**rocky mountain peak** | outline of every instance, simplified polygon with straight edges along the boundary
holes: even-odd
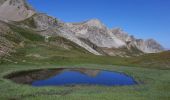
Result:
[[[149,39],[145,41],[148,46],[148,47],[152,47],[153,49],[162,50],[164,49],[163,46],[160,45],[156,40],[152,39]]]
[[[146,42],[151,43],[155,43],[153,44],[157,43],[156,40],[155,40],[151,38],[149,39],[147,39]]]
[[[163,51],[164,49],[160,44],[153,39],[144,40],[140,39],[136,39],[133,43],[135,43],[136,47],[145,53],[155,53]]]
[[[115,28],[111,30],[114,35],[118,38],[127,43],[128,43],[127,46],[129,45],[133,45],[133,46],[138,48],[140,50],[145,53],[153,53],[160,52],[164,50],[162,46],[157,42],[153,39],[144,40],[142,39],[136,39],[134,36],[130,35],[122,30],[121,28]]]
[[[58,20],[43,13],[38,13],[29,6],[26,2],[26,0],[1,0],[0,3],[0,20],[11,21],[16,21],[20,24],[16,26],[19,26],[24,27],[32,29],[42,36],[60,36],[73,42],[90,52],[96,55],[109,55],[114,56],[139,55],[142,53],[154,53],[159,52],[163,50],[163,47],[153,39],[145,40],[141,39],[137,39],[121,29],[122,28],[117,28],[111,29],[107,28],[101,21],[97,19],[93,19],[86,21],[78,23],[65,23]]]
[[[134,40],[133,36],[129,36],[128,33],[124,32],[123,29],[119,28],[115,28],[111,29],[111,31],[114,35],[120,39],[125,42],[133,41]]]
[[[105,26],[100,20],[96,19],[92,19],[85,22],[89,27],[91,27],[104,28],[105,28]]]
[[[7,0],[0,0],[0,7],[5,1]]]
[[[115,33],[120,34],[120,32],[124,31],[122,30],[124,29],[120,28],[116,27],[118,28],[114,28],[110,30]]]
[[[3,0],[3,3],[1,0],[0,4],[1,2],[0,7],[0,20],[6,20],[15,21],[19,21],[24,20],[30,17],[35,14],[35,11],[27,4],[25,0]]]

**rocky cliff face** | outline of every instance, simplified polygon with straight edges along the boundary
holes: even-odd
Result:
[[[126,44],[119,39],[114,36],[111,32],[111,31],[106,28],[100,21],[96,19],[94,19],[81,23],[77,24],[73,24],[71,23],[67,24],[68,28],[76,34],[74,35],[78,38],[82,38],[87,39],[98,46],[99,47],[113,48],[111,47],[117,48],[121,47],[125,45]]]
[[[60,36],[69,40],[75,43],[79,46],[96,55],[103,55],[120,56],[124,57],[125,56],[139,55],[143,53],[155,53],[163,51],[163,47],[153,39],[146,40],[138,39],[132,36],[130,36],[125,32],[118,28],[114,29],[108,29],[102,22],[97,19],[94,19],[78,23],[65,23],[55,18],[49,16],[45,14],[35,12],[31,7],[26,4],[25,0],[4,0],[0,2],[0,20],[16,21],[14,22],[17,23],[17,26],[33,30],[39,34],[46,37]]]
[[[60,36],[65,38],[77,44],[77,45],[82,47],[88,51],[96,55],[102,55],[88,45],[79,39],[75,36],[75,32],[70,29],[67,25],[67,24],[64,23],[60,21],[55,18],[49,16],[45,14],[40,13],[36,13],[36,14],[29,18],[21,22],[19,22],[20,26],[28,28],[32,27],[31,28],[33,29],[39,33],[40,34],[46,37]],[[30,26],[35,26],[33,27]]]
[[[16,45],[17,36],[18,35],[14,36],[15,32],[12,31],[9,26],[5,23],[0,21],[0,59],[7,55],[10,55],[11,52],[15,52],[15,49],[14,49]],[[19,38],[18,41],[20,41]]]
[[[163,47],[158,43],[154,40],[152,39],[147,40],[137,39],[133,36],[127,35],[129,34],[125,32],[119,28],[113,29],[109,29],[105,26],[100,21],[96,19],[93,19],[88,21],[80,23],[67,23],[67,27],[72,31],[74,32],[76,37],[78,38],[82,38],[87,40],[94,44],[98,47],[102,49],[109,55],[123,55],[121,54],[127,55],[127,51],[126,52],[119,49],[125,48],[123,49],[125,49],[129,51],[133,52],[134,48],[136,48],[135,51],[138,49],[140,51],[144,53],[152,53],[161,52],[163,49]],[[114,51],[117,49],[118,51]],[[119,51],[119,53],[117,52]]]
[[[2,0],[0,3],[0,16],[1,20],[7,19],[5,20],[19,21],[23,20],[32,16],[35,12],[30,6],[28,6],[25,0]]]
[[[127,35],[129,34],[125,32],[119,28],[115,28],[117,29],[112,29],[112,33],[118,38],[134,47],[138,48],[140,50],[145,53],[154,53],[161,52],[161,51],[165,49],[157,42],[153,39],[144,40],[140,39],[136,39],[135,37]]]
[[[154,40],[153,39],[149,39],[147,40],[136,40],[136,47],[142,51],[146,53],[156,53],[162,51],[164,48],[158,43]]]

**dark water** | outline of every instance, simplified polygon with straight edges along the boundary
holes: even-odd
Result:
[[[114,86],[118,86],[129,85],[133,85],[137,84],[135,80],[133,78],[122,73],[113,72],[109,71],[101,70],[80,69],[43,69],[45,70],[40,70],[28,72],[23,72],[24,75],[22,75],[22,73],[13,74],[11,78],[10,76],[9,78],[18,83],[26,84],[30,84],[30,85],[39,87],[42,86],[59,86],[64,85],[68,86],[79,85],[95,85]]]

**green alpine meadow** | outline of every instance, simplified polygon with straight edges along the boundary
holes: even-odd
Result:
[[[1,0],[0,3],[0,100],[170,100],[170,51],[160,43],[154,39],[139,39],[131,35],[119,28],[110,29],[98,19],[92,19],[80,22],[65,22],[60,20],[56,17],[52,17],[45,13],[41,13],[39,7],[41,0]],[[45,0],[42,2],[49,2],[45,4],[49,6],[55,1]],[[58,0],[59,6],[63,1]],[[74,13],[73,9],[70,8],[70,12]],[[68,3],[71,1],[75,2],[75,0],[71,0],[67,2]],[[114,3],[110,0],[110,5]],[[98,5],[102,5],[100,3],[98,0]],[[39,5],[35,2],[39,1]],[[60,9],[61,11],[65,11],[64,9]],[[37,7],[33,8],[36,4]],[[85,18],[80,15],[79,17]],[[39,8],[36,11],[35,8]],[[107,1],[101,0],[102,2]],[[85,2],[90,2],[89,0]],[[115,2],[119,1],[113,0]]]

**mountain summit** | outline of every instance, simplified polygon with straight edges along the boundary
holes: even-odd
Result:
[[[2,51],[4,55],[6,51],[10,52],[14,50],[10,48],[14,48],[16,44],[17,43],[8,39],[10,38],[5,37],[6,35],[12,37],[10,33],[15,34],[9,25],[10,25],[24,29],[30,30],[39,35],[43,37],[44,37],[46,42],[49,41],[48,38],[58,37],[58,36],[68,40],[73,43],[77,45],[78,48],[83,48],[87,51],[93,54],[98,55],[102,55],[119,56],[123,57],[134,56],[140,55],[146,53],[155,53],[160,52],[164,50],[162,46],[154,40],[152,39],[147,40],[137,39],[133,36],[128,35],[128,33],[119,28],[110,29],[105,26],[101,21],[97,19],[93,19],[86,21],[78,23],[65,23],[55,18],[54,18],[42,13],[39,13],[34,10],[27,4],[25,0],[1,0],[0,3],[0,18],[1,22],[0,33],[1,42],[0,47],[1,45],[1,51]],[[20,36],[16,35],[11,38],[17,38]],[[25,40],[23,39],[24,40],[20,40],[20,44],[21,43]],[[53,44],[58,44],[58,42],[54,42]],[[4,44],[9,46],[5,47]],[[65,49],[66,47],[62,45]]]
[[[91,27],[104,28],[105,27],[101,21],[97,19],[92,19],[85,22],[89,27]]]
[[[0,3],[0,16],[1,20],[5,19],[15,21],[19,21],[24,20],[30,17],[35,14],[35,11],[27,4],[25,0],[2,0]]]

